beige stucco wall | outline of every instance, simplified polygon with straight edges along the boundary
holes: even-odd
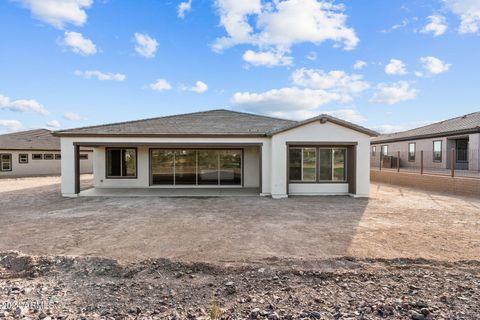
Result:
[[[60,154],[60,151],[38,150],[39,151],[0,150],[0,153],[12,154],[12,171],[0,171],[0,177],[17,177],[32,176],[55,175],[60,175],[61,171],[61,160],[44,160],[46,159],[36,160],[32,160],[32,154]],[[88,154],[88,160],[81,160],[81,173],[93,173],[93,156],[92,152],[80,152],[83,154]],[[28,163],[19,163],[19,154],[28,154]]]

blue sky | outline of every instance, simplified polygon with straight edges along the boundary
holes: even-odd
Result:
[[[0,132],[46,127],[60,129],[211,109],[224,108],[296,119],[303,119],[324,112],[384,132],[397,131],[480,110],[480,91],[478,87],[480,40],[480,0],[389,1],[251,0],[194,0],[188,1],[118,0],[13,0],[0,3]]]

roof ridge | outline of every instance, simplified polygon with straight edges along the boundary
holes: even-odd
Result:
[[[47,132],[52,133],[52,131],[44,128],[40,128],[36,129],[32,129],[30,130],[18,131],[1,134],[0,136],[5,136],[16,135],[21,136],[19,135],[24,135],[38,131],[38,132],[42,132],[46,131]]]
[[[299,122],[295,120],[294,120],[277,117],[265,115],[263,114],[258,114],[249,112],[241,111],[226,109],[217,109],[217,111],[227,111],[240,114],[248,115],[266,118],[276,120],[286,121],[295,122]]]

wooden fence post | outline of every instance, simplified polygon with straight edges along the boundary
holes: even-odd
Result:
[[[455,175],[455,150],[453,147],[451,150],[451,177],[453,178]]]
[[[397,154],[397,172],[400,172],[400,151],[398,151]]]
[[[421,158],[420,160],[421,164],[420,171],[421,169],[421,174],[425,173],[424,172],[424,166],[423,168],[424,163],[423,158],[424,160],[424,153],[422,149],[421,151]]]
[[[382,163],[383,157],[381,153],[380,152],[380,157],[379,168],[380,172],[382,169]]]

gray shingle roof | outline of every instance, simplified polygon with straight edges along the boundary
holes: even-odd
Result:
[[[12,133],[0,135],[0,150],[56,150],[60,150],[60,138],[52,135],[51,131],[44,129],[35,129],[37,130],[32,130]]]
[[[149,134],[156,135],[250,135],[254,136],[263,135],[268,132],[290,125],[296,122],[281,119],[227,110],[212,110],[208,111],[176,115],[140,120],[94,126],[61,131],[56,132],[57,135],[70,135],[75,136],[80,135],[147,135]]]
[[[424,126],[406,131],[390,134],[384,134],[372,139],[372,143],[378,143],[411,140],[425,138],[447,136],[470,133],[480,132],[480,112],[476,112],[470,114],[450,119]]]
[[[169,136],[182,135],[186,136],[197,135],[242,136],[266,136],[295,127],[303,122],[282,119],[222,109],[161,117],[141,120],[94,126],[79,128],[54,132],[57,136],[100,136],[104,135],[111,136],[157,135],[165,135]],[[368,134],[374,132],[365,128],[329,116],[321,115],[329,118],[331,121],[335,119],[337,123]]]

